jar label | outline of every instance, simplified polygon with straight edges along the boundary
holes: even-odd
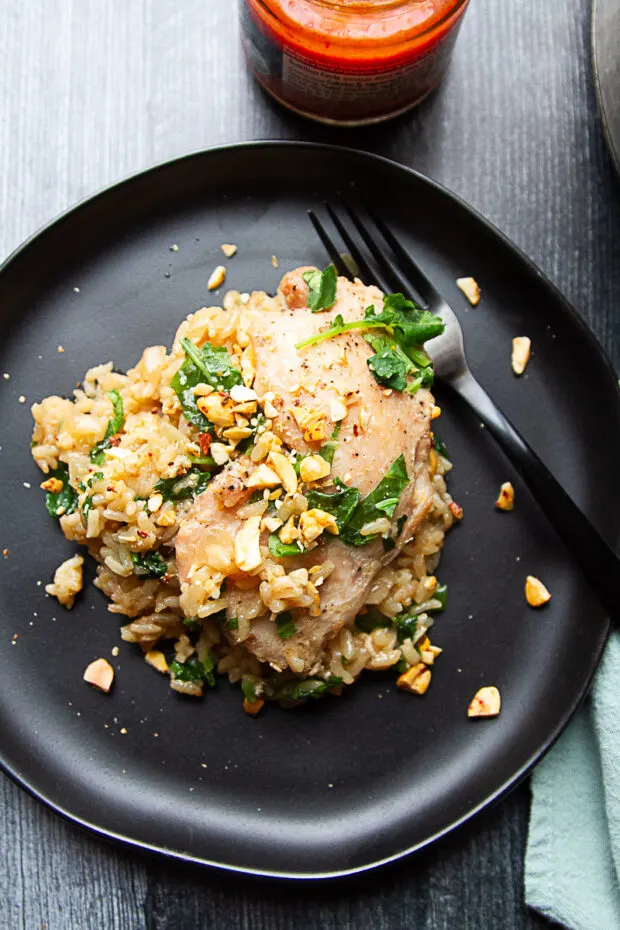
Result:
[[[373,62],[337,60],[327,63],[288,46],[254,14],[248,3],[242,6],[242,33],[246,56],[257,77],[264,87],[285,104],[302,113],[335,122],[365,122],[397,113],[417,103],[439,84],[447,67],[460,24],[460,20],[424,53],[416,49],[407,57],[402,57],[397,61]]]

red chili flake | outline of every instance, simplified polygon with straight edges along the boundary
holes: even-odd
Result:
[[[8,548],[6,548],[2,550],[2,553],[5,558],[9,557],[8,556],[9,552]]]
[[[110,447],[114,447],[119,446],[121,441],[121,437],[117,435],[110,437],[109,441],[109,445]]]
[[[462,519],[463,513],[463,508],[459,505],[453,501],[449,504],[449,508],[455,518],[458,520]]]
[[[354,424],[353,427],[354,436],[356,436],[356,438],[359,434],[359,428],[358,424]]]
[[[200,447],[201,453],[204,457],[208,455],[209,450],[212,440],[210,433],[206,432],[202,432],[198,434],[198,440]]]
[[[139,529],[138,531],[137,529],[137,535],[144,539],[145,538],[147,538],[148,534],[148,533],[144,531]]]

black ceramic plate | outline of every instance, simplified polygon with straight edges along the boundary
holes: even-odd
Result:
[[[618,53],[620,42],[620,0],[595,0],[593,7],[592,28],[592,40],[596,86],[602,120],[611,153],[617,168],[620,172],[620,57]]]
[[[177,856],[249,872],[300,877],[341,875],[382,863],[429,843],[511,788],[553,742],[583,697],[605,641],[609,623],[522,485],[479,423],[451,398],[437,391],[444,412],[438,429],[455,463],[450,486],[466,517],[448,538],[439,576],[450,586],[449,607],[437,623],[433,639],[445,649],[423,700],[397,691],[392,677],[368,676],[338,699],[329,698],[292,712],[273,707],[257,720],[243,714],[239,692],[222,679],[205,700],[182,699],[143,661],[137,648],[119,642],[118,619],[91,585],[70,613],[45,596],[43,588],[59,561],[75,551],[44,510],[39,473],[29,456],[31,402],[50,393],[68,394],[89,366],[112,358],[120,369],[130,368],[146,344],[170,342],[178,321],[213,298],[205,287],[223,241],[238,243],[238,255],[228,263],[230,288],[274,290],[283,271],[303,263],[326,263],[304,211],[352,181],[379,199],[385,215],[450,301],[462,320],[470,362],[479,378],[608,538],[615,539],[618,522],[617,476],[620,471],[620,412],[615,378],[599,345],[561,296],[512,245],[463,203],[423,177],[385,160],[345,149],[281,143],[261,143],[207,151],[155,168],[91,198],[41,232],[10,259],[0,273],[0,313],[4,337],[0,368],[11,380],[0,380],[2,541],[0,613],[0,734],[5,771],[54,809],[104,835]],[[85,664],[120,644],[115,687],[106,697],[81,682]],[[476,689],[492,683],[501,689],[503,710],[496,720],[468,721],[465,710]],[[541,577],[554,595],[549,607],[536,613],[524,604],[524,578],[530,572]],[[517,381],[510,371],[511,337],[530,335],[535,353],[525,376]],[[454,284],[458,275],[476,276],[484,294],[478,309],[471,309]],[[512,514],[497,513],[494,502],[500,483],[512,479],[518,504]]]

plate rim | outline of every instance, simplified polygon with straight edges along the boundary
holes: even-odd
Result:
[[[420,183],[431,187],[443,198],[454,203],[478,222],[497,240],[519,258],[521,263],[550,291],[599,357],[607,375],[614,382],[616,412],[620,418],[620,385],[609,355],[589,324],[557,286],[518,245],[474,206],[439,182],[418,171],[391,158],[351,146],[296,140],[263,139],[208,146],[152,164],[102,187],[81,199],[38,228],[11,252],[0,264],[0,276],[36,241],[66,219],[107,195],[150,174],[192,160],[239,150],[259,148],[298,149],[304,151],[321,150],[377,164],[384,169],[404,172]],[[611,618],[605,617],[605,630],[600,647],[591,658],[586,686],[564,713],[554,730],[539,749],[509,778],[482,801],[449,824],[424,839],[389,856],[354,867],[327,871],[295,872],[255,868],[217,861],[146,842],[94,823],[87,819],[76,815],[35,787],[30,779],[13,770],[6,761],[0,747],[0,770],[32,797],[71,823],[100,838],[118,843],[127,848],[169,857],[179,861],[210,867],[229,872],[275,879],[314,881],[342,878],[377,869],[420,851],[461,827],[482,811],[496,804],[519,784],[553,746],[564,731],[585,699],[603,654],[612,626]],[[615,532],[615,544],[620,537],[620,522]]]

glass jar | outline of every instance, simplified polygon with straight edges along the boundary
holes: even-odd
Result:
[[[323,122],[345,125],[358,125],[377,122],[395,116],[416,105],[438,85],[446,72],[458,29],[469,0],[242,0],[242,38],[248,63],[260,83],[271,95],[294,111]]]

